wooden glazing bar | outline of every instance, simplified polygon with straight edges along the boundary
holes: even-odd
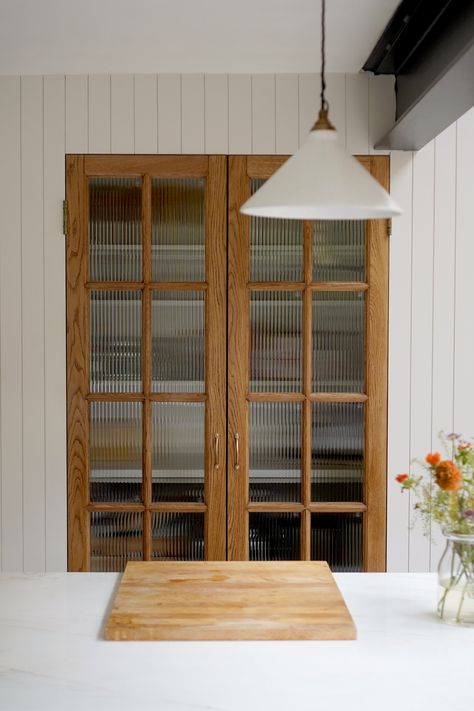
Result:
[[[187,513],[200,512],[205,513],[208,509],[207,504],[186,502],[152,502],[149,507],[149,511],[164,512],[182,512]]]
[[[174,392],[172,393],[151,393],[147,396],[151,402],[205,402],[209,399],[206,393],[186,393]]]
[[[86,175],[93,176],[119,177],[124,176],[140,176],[146,173],[154,177],[171,178],[188,177],[205,177],[208,172],[208,157],[204,155],[105,155],[85,155],[85,169]]]
[[[146,508],[144,504],[121,502],[96,502],[87,504],[87,511],[108,512],[143,512]]]
[[[352,292],[358,292],[367,291],[369,287],[368,283],[358,282],[328,282],[315,282],[311,284],[311,291],[329,291]]]
[[[252,402],[303,402],[305,398],[304,394],[300,393],[248,393],[246,397],[247,401]]]
[[[150,510],[146,509],[143,514],[143,560],[151,560],[152,556],[152,518]]]
[[[92,402],[143,402],[145,398],[144,394],[136,393],[88,393],[86,396],[86,400]]]
[[[305,509],[301,515],[301,560],[311,560],[311,514],[309,510]]]
[[[151,180],[149,175],[144,175],[142,185],[142,270],[143,281],[148,284],[151,280],[151,270],[152,254],[151,245],[152,241],[151,234],[152,229],[151,220]]]
[[[363,403],[367,401],[368,397],[366,394],[360,393],[327,393],[311,393],[309,397],[312,402],[344,402]]]
[[[300,512],[304,511],[304,505],[300,503],[284,502],[248,502],[248,512]]]
[[[308,510],[313,513],[317,512],[336,513],[364,512],[367,510],[367,506],[363,503],[359,502],[313,502],[308,506]]]
[[[207,282],[164,282],[150,282],[147,286],[150,290],[157,291],[205,291],[209,288]]]
[[[292,292],[303,291],[306,285],[302,282],[294,282],[272,281],[267,282],[248,282],[247,286],[250,290],[257,291],[287,291]]]
[[[142,423],[143,437],[142,460],[142,470],[143,474],[142,491],[143,503],[148,510],[152,500],[152,441],[151,418],[151,403],[147,398],[143,404]],[[145,560],[151,559],[151,519],[147,510],[143,523],[144,554]]]
[[[100,291],[114,291],[118,290],[129,291],[140,291],[144,289],[144,284],[141,282],[113,281],[106,282],[102,281],[98,282],[90,281],[85,284],[85,288],[89,290]]]

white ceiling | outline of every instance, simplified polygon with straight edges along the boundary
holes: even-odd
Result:
[[[319,72],[320,0],[0,0],[0,74],[81,73],[214,72],[218,73]],[[327,71],[332,72],[358,72],[400,0],[327,0]]]

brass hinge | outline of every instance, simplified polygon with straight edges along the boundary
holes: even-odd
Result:
[[[66,237],[67,236],[68,230],[68,204],[66,200],[63,200],[63,233]]]
[[[392,219],[390,218],[388,219],[387,220],[387,235],[390,236],[392,235]]]

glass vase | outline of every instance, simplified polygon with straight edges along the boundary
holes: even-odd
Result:
[[[438,566],[439,601],[437,610],[440,618],[447,623],[469,626],[474,626],[474,534],[468,535],[445,533],[446,546]]]

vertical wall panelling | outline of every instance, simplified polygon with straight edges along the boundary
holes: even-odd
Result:
[[[251,76],[247,75],[229,75],[229,154],[248,154],[252,152],[252,112],[251,89]]]
[[[88,76],[82,75],[67,75],[66,81],[66,153],[85,153],[89,151],[88,142]]]
[[[65,399],[66,367],[64,333],[58,324],[65,324],[65,238],[62,232],[62,208],[61,201],[64,195],[65,113],[65,87],[64,76],[45,76],[44,81],[44,299],[45,354],[44,375],[45,411],[44,415],[45,435],[45,522],[46,544],[46,570],[57,571],[66,569],[66,552],[64,544],[67,529],[66,508],[66,460],[64,443],[66,439],[66,416]]]
[[[21,189],[22,193],[21,236],[22,260],[22,341],[23,455],[23,518],[24,540],[24,570],[29,571],[42,571],[45,567],[45,498],[44,401],[44,269],[43,208],[43,78],[39,76],[21,78]]]
[[[111,149],[111,117],[110,113],[111,103],[111,79],[110,75],[90,75],[88,84],[89,142],[89,153],[110,153]]]
[[[210,74],[204,75],[204,82],[205,128],[205,152],[209,154],[224,154],[228,153],[228,107],[229,103],[228,88],[228,75]]]
[[[134,129],[135,133],[134,137],[135,153],[150,154],[157,153],[158,147],[157,84],[157,76],[153,74],[139,74],[134,77],[135,92],[134,113]]]
[[[453,411],[454,383],[454,319],[456,218],[456,126],[454,123],[435,139],[434,230],[433,308],[432,436],[433,449],[440,449],[438,434],[442,430],[447,433],[454,430]],[[431,569],[435,570],[443,549],[443,538],[437,526],[432,526]]]
[[[388,436],[387,537],[387,569],[393,572],[406,571],[408,563],[410,510],[408,493],[401,494],[399,485],[393,480],[396,474],[408,471],[410,459],[410,418],[411,286],[412,238],[413,154],[409,152],[393,152],[391,159],[391,193],[403,211],[401,216],[393,220],[390,241],[389,320],[389,373]]]
[[[159,75],[158,80],[158,151],[161,153],[181,153],[181,79],[180,75]]]
[[[274,154],[276,149],[276,141],[275,132],[276,128],[275,103],[275,75],[271,74],[252,75],[252,131],[253,153],[262,154]]]
[[[183,74],[181,80],[182,106],[182,152],[185,154],[200,154],[204,153],[204,78],[202,74]]]
[[[369,151],[369,101],[368,86],[369,78],[367,74],[351,74],[346,76],[346,147],[349,152],[353,154],[367,154]]]
[[[423,457],[436,443],[432,441],[432,410],[431,406],[432,392],[433,324],[433,292],[434,168],[434,141],[415,153],[413,176],[413,214],[412,277],[411,348],[411,392],[410,459]],[[429,570],[429,557],[430,545],[429,538],[423,535],[421,520],[417,516],[410,537],[409,570]]]
[[[347,147],[346,124],[346,75],[342,74],[332,74],[327,76],[327,82],[326,95],[329,106],[329,116],[339,135],[339,139],[343,145]],[[320,89],[320,82],[318,82],[318,98]],[[319,101],[318,103],[318,112],[319,110]]]
[[[298,108],[299,104],[298,95],[298,75],[294,74],[287,74],[283,75],[277,75],[276,80],[276,152],[279,154],[292,154],[298,149],[299,139],[299,123]]]
[[[8,571],[21,571],[23,567],[22,434],[22,317],[21,236],[21,194],[20,77],[0,77],[0,311],[0,377],[1,475],[0,515],[1,535],[1,557],[2,569]]]
[[[474,253],[474,207],[473,190],[474,142],[474,110],[472,109],[457,121],[456,227],[455,350],[454,415],[454,428],[467,436],[474,436],[474,418],[473,413],[474,391],[473,369],[474,353],[473,307],[474,301],[474,282],[473,275]]]
[[[299,77],[299,87],[298,89],[299,103],[298,111],[299,115],[299,146],[305,141],[317,117],[320,103],[319,97],[320,87],[320,80],[319,75],[311,74],[301,74]]]
[[[386,150],[376,150],[372,147],[389,131],[395,121],[395,89],[393,76],[369,76],[368,90],[369,92],[369,122],[368,126],[369,140],[369,153],[374,154],[386,154],[390,152]]]
[[[135,149],[134,142],[135,133],[134,126],[134,75],[112,75],[111,80],[111,153],[133,153]]]

